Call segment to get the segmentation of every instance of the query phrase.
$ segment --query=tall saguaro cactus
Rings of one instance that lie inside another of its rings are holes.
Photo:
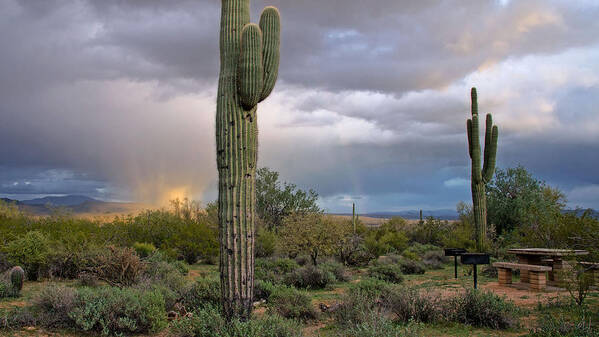
[[[257,104],[269,96],[274,87],[278,74],[280,35],[280,15],[275,7],[266,7],[262,13],[259,26],[250,22],[250,0],[222,0],[220,35],[220,72],[217,103],[216,128],[217,164],[219,175],[219,195],[218,199],[219,213],[220,261],[221,293],[224,313],[227,318],[238,317],[245,320],[251,315],[254,280],[254,233],[255,211],[255,177],[258,147]]]
[[[483,166],[481,171],[481,153],[479,133],[479,119],[476,87],[471,90],[471,110],[472,118],[467,120],[467,128],[469,151],[472,166],[471,179],[471,187],[473,203],[473,209],[476,232],[476,240],[477,250],[482,251],[485,247],[485,242],[487,226],[486,185],[492,178],[494,174],[496,159],[498,132],[497,126],[493,126],[491,113],[486,115],[486,127]]]

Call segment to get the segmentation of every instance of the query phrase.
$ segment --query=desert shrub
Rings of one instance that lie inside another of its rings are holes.
[[[470,289],[463,294],[459,295],[448,300],[446,304],[446,310],[453,321],[480,327],[487,327],[493,329],[505,329],[517,326],[518,322],[517,314],[520,312],[517,306],[490,292],[485,292],[474,289]]]
[[[322,270],[331,273],[334,277],[336,282],[345,282],[350,281],[351,277],[346,267],[342,264],[338,262],[334,261],[327,261],[320,264],[319,267]]]
[[[590,289],[594,282],[594,274],[589,272],[589,270],[573,261],[574,266],[572,268],[562,269],[559,273],[559,278],[562,282],[561,285],[567,289],[572,299],[577,305],[582,306],[589,293]]]
[[[425,273],[425,269],[423,265],[419,262],[412,260],[404,260],[400,262],[400,266],[399,268],[403,274],[411,275],[416,274],[423,274]]]
[[[84,331],[95,331],[107,335],[117,335],[131,333],[144,333],[160,331],[167,325],[164,300],[159,291],[143,291],[135,289],[122,289],[115,287],[102,287],[100,288],[81,288],[78,292],[74,308],[67,314],[73,321],[76,327]]]
[[[324,288],[335,280],[335,276],[330,272],[319,267],[316,267],[312,265],[306,265],[295,270],[289,273],[284,276],[284,283],[291,286],[295,286],[296,288],[319,289]]]
[[[42,274],[47,264],[48,256],[50,252],[50,241],[45,235],[38,231],[30,231],[23,236],[9,243],[3,249],[12,265],[19,265],[23,267],[27,274],[27,278],[31,280],[37,280]]]
[[[255,251],[256,257],[262,258],[272,256],[275,250],[277,238],[275,233],[266,229],[262,228],[257,231],[256,236]]]
[[[153,254],[156,250],[156,248],[153,244],[149,243],[144,243],[136,242],[133,244],[133,248],[139,257],[144,258],[148,257]]]
[[[294,259],[296,263],[300,266],[304,266],[309,263],[310,263],[310,257],[305,255],[299,255],[294,258]]]
[[[413,227],[412,230],[408,231],[408,237],[411,243],[412,242],[423,244],[441,245],[448,232],[451,230],[451,226],[447,220],[435,219],[437,218],[429,217],[424,221],[419,223],[418,226]]]
[[[11,283],[8,281],[0,279],[0,299],[2,298],[17,297],[19,296],[19,291],[13,287]]]
[[[423,327],[421,324],[412,322],[406,325],[399,325],[393,322],[389,319],[375,313],[371,313],[368,318],[363,323],[355,324],[344,331],[344,336],[363,337],[415,337],[424,336],[423,331]]]
[[[268,311],[272,314],[275,313],[287,318],[296,319],[303,319],[303,320],[316,318],[317,314],[311,303],[311,297],[305,292],[292,287],[282,286],[276,286],[273,290],[267,302]]]
[[[484,266],[481,271],[481,275],[483,275],[489,278],[498,278],[498,272],[497,268],[496,268],[491,265],[486,265],[488,266]]]
[[[0,329],[19,329],[23,327],[36,325],[38,321],[30,307],[16,307],[11,309],[0,309]]]
[[[285,275],[286,274],[290,273],[299,268],[299,265],[294,260],[285,258],[270,258],[266,259],[255,259],[255,279],[260,280],[268,281],[274,284],[278,284],[282,283]]]
[[[444,264],[448,263],[449,261],[448,257],[445,256],[443,251],[439,250],[432,250],[425,253],[422,258],[422,262],[426,268],[431,269],[442,269]]]
[[[2,273],[10,268],[12,265],[8,259],[8,258],[4,252],[0,251],[0,273]]]
[[[229,329],[229,337],[299,337],[303,335],[301,326],[298,322],[284,318],[278,315],[265,315],[264,317],[244,322],[236,320],[233,321]]]
[[[402,271],[400,266],[391,264],[375,264],[368,268],[368,274],[370,277],[379,279],[387,282],[394,283],[401,283],[403,280]]]
[[[270,296],[275,286],[271,283],[267,281],[257,280],[254,283],[254,300],[267,300]]]
[[[406,252],[414,253],[418,257],[417,260],[419,260],[428,252],[435,251],[439,251],[442,249],[438,246],[433,244],[424,244],[417,242],[413,242],[406,250]]]
[[[51,285],[46,287],[45,287],[33,298],[32,305],[36,310],[37,318],[42,326],[52,328],[66,328],[74,325],[74,322],[68,314],[75,308],[77,297],[77,293],[75,289],[63,286]]]
[[[380,279],[376,278],[363,278],[359,283],[351,284],[348,291],[348,295],[353,298],[354,297],[364,297],[375,300],[383,296],[391,290],[391,285]]]
[[[560,314],[560,315],[545,313],[538,318],[536,325],[537,326],[530,330],[529,337],[577,337],[581,336],[590,337],[599,337],[599,328],[592,325],[592,319],[586,315],[583,315],[579,320],[574,322]]]
[[[441,317],[443,310],[439,297],[435,297],[428,294],[423,294],[414,288],[402,288],[387,294],[384,299],[384,304],[396,317],[399,321],[407,323],[412,320],[425,323],[433,322]]]
[[[394,252],[396,253],[400,253],[408,247],[408,239],[403,231],[400,231],[400,227],[392,222],[388,222],[375,229],[372,229],[367,232],[364,244],[369,253],[376,258],[376,257]]]
[[[218,278],[212,278],[207,277],[203,278],[200,278],[190,285],[188,285],[182,296],[182,304],[190,311],[210,305],[211,306],[218,306],[220,303],[220,282]]]
[[[89,266],[85,268],[84,272],[95,275],[100,280],[102,280],[114,286],[130,286],[136,283],[143,272],[145,268],[144,264],[132,248],[123,248],[112,246],[96,250],[91,253],[89,257]]]
[[[227,328],[227,324],[225,320],[221,315],[217,307],[215,306],[208,305],[193,312],[193,315],[173,322],[170,329],[173,336],[180,337],[201,337],[224,336],[228,336]]]
[[[173,322],[171,326],[171,334],[176,337],[211,337],[215,336],[222,337],[297,337],[301,336],[301,326],[296,322],[282,318],[278,315],[268,315],[260,319],[255,319],[243,322],[236,320],[232,320],[228,325],[217,308],[212,306],[208,306],[194,312],[192,316]]]
[[[333,314],[336,321],[340,326],[347,328],[366,323],[374,316],[381,316],[382,307],[379,305],[380,301],[380,294],[374,289],[364,289],[364,291],[353,291],[353,293],[344,295],[338,307]]]

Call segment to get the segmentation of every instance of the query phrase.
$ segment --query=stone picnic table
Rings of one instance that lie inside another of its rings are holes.
[[[537,248],[522,248],[520,249],[509,249],[506,253],[515,254],[518,258],[518,263],[523,264],[543,266],[550,266],[552,270],[548,272],[548,276],[547,284],[553,286],[559,286],[558,272],[563,268],[563,258],[576,256],[587,255],[590,253],[585,250],[561,249]],[[530,283],[529,270],[520,269],[520,280],[524,283]]]

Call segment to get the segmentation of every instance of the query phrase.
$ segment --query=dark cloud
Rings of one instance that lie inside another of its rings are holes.
[[[279,169],[283,177],[319,191],[333,211],[350,198],[359,198],[372,210],[418,206],[449,207],[468,196],[469,163],[465,143],[465,121],[468,116],[470,86],[479,86],[483,111],[493,112],[501,130],[499,164],[504,167],[522,163],[544,179],[572,193],[575,203],[589,204],[596,200],[597,162],[590,156],[599,146],[597,117],[599,36],[599,6],[591,2],[549,1],[413,1],[379,0],[374,2],[339,0],[272,1],[254,0],[251,9],[254,23],[265,4],[279,6],[283,20],[280,81],[272,97],[260,106],[261,163]],[[213,199],[215,172],[213,151],[214,99],[219,62],[218,45],[220,6],[219,1],[163,0],[87,0],[22,1],[12,0],[0,2],[0,118],[1,194],[83,193],[110,198],[156,201],[183,193]],[[47,171],[71,174],[51,176]]]

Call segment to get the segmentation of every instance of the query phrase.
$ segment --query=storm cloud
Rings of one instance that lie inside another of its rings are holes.
[[[322,205],[330,211],[345,211],[354,199],[362,211],[395,210],[418,208],[453,208],[459,200],[469,200],[469,161],[466,148],[465,123],[469,113],[469,88],[477,86],[481,111],[492,113],[500,129],[498,164],[501,168],[522,164],[539,177],[567,192],[571,206],[599,207],[598,151],[599,147],[599,5],[594,1],[413,1],[379,0],[375,2],[339,0],[319,1],[253,0],[252,17],[256,22],[262,7],[273,4],[281,10],[283,23],[280,80],[271,97],[259,106],[260,140],[260,164],[280,171],[283,178],[320,192]],[[0,195],[18,198],[50,194],[85,194],[107,200],[131,200],[158,203],[183,194],[207,202],[216,197],[216,172],[214,150],[215,95],[219,64],[218,43],[220,5],[218,1],[175,0],[171,1],[62,0],[44,1],[0,1],[0,118]]]

